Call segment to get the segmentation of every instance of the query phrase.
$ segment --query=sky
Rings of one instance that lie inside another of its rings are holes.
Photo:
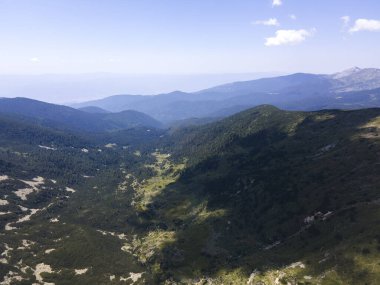
[[[380,0],[374,0],[95,0],[0,0],[0,75],[80,74],[85,73],[107,73],[137,75],[149,75],[220,74],[277,73],[309,72],[316,73],[333,73],[353,66],[366,67],[380,67]]]

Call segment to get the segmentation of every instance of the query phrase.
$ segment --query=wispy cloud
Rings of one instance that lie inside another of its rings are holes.
[[[289,15],[290,19],[295,20],[297,19],[297,16],[295,14],[291,14]]]
[[[312,36],[315,31],[315,29],[309,31],[304,29],[299,29],[301,30],[277,30],[275,34],[275,36],[267,38],[266,39],[265,45],[269,47],[270,46],[291,45],[299,44],[300,43],[306,40],[306,38]]]
[[[30,58],[29,61],[34,62],[40,62],[40,59],[37,57],[32,57],[34,58]]]
[[[351,19],[350,20],[350,16],[342,16],[341,19],[345,27],[348,25]]]
[[[280,6],[283,4],[282,1],[283,0],[273,0],[272,3],[272,5],[273,7]]]
[[[280,26],[280,25],[279,21],[275,18],[271,18],[267,20],[262,20],[256,21],[252,24],[260,25],[271,26]]]
[[[355,22],[354,26],[350,28],[349,32],[352,33],[362,31],[380,31],[380,20],[364,19],[357,19]]]

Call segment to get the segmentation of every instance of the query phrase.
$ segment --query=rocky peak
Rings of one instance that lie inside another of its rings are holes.
[[[341,72],[333,74],[333,79],[340,79],[346,77],[351,76],[363,70],[364,69],[362,69],[358,67],[354,67],[347,69]]]

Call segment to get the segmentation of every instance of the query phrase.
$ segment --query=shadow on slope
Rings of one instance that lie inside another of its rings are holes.
[[[262,272],[253,276],[252,283],[260,280],[271,283],[278,277],[281,282],[293,282],[294,278],[312,284],[319,282],[345,284],[359,282],[371,284],[380,274],[380,268],[368,266],[379,257],[378,215],[379,211],[379,129],[380,109],[372,109],[356,111],[326,111],[310,113],[289,113],[266,107],[264,109],[256,108],[217,123],[175,134],[173,138],[179,141],[174,149],[178,159],[184,154],[190,158],[188,167],[177,181],[163,189],[143,214],[146,219],[157,222],[151,229],[172,233],[158,254],[152,256],[149,261],[162,281],[169,279],[196,282],[202,277],[208,277],[219,283],[245,284],[255,268]],[[248,122],[241,122],[242,118],[253,121],[255,126],[259,122],[263,123],[262,127],[245,129],[253,126]],[[282,277],[276,270],[287,271]],[[310,275],[311,280],[307,281],[303,278]],[[287,267],[297,261],[301,263]]]

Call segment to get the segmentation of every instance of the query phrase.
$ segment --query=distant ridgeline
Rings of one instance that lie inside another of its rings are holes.
[[[14,117],[16,119],[58,129],[64,129],[74,131],[103,132],[104,131],[114,131],[139,127],[149,127],[158,128],[162,127],[161,123],[147,115],[137,111],[129,110],[123,111],[116,113],[112,113],[92,108],[86,108],[79,110],[65,106],[52,104],[25,98],[0,98],[0,114]]]
[[[232,83],[223,85],[192,93],[176,92],[152,96],[120,95],[108,97],[103,99],[76,104],[72,107],[80,108],[86,107],[93,111],[97,108],[103,109],[94,112],[103,112],[107,111],[118,112],[125,110],[135,110],[145,113],[162,122],[176,125],[193,123],[195,118],[209,121],[216,118],[223,118],[246,109],[263,104],[270,104],[286,110],[300,110],[305,111],[327,109],[355,109],[375,107],[380,107],[380,69],[370,68],[362,69],[355,67],[336,74],[328,75],[310,74],[300,73],[284,76]]]

